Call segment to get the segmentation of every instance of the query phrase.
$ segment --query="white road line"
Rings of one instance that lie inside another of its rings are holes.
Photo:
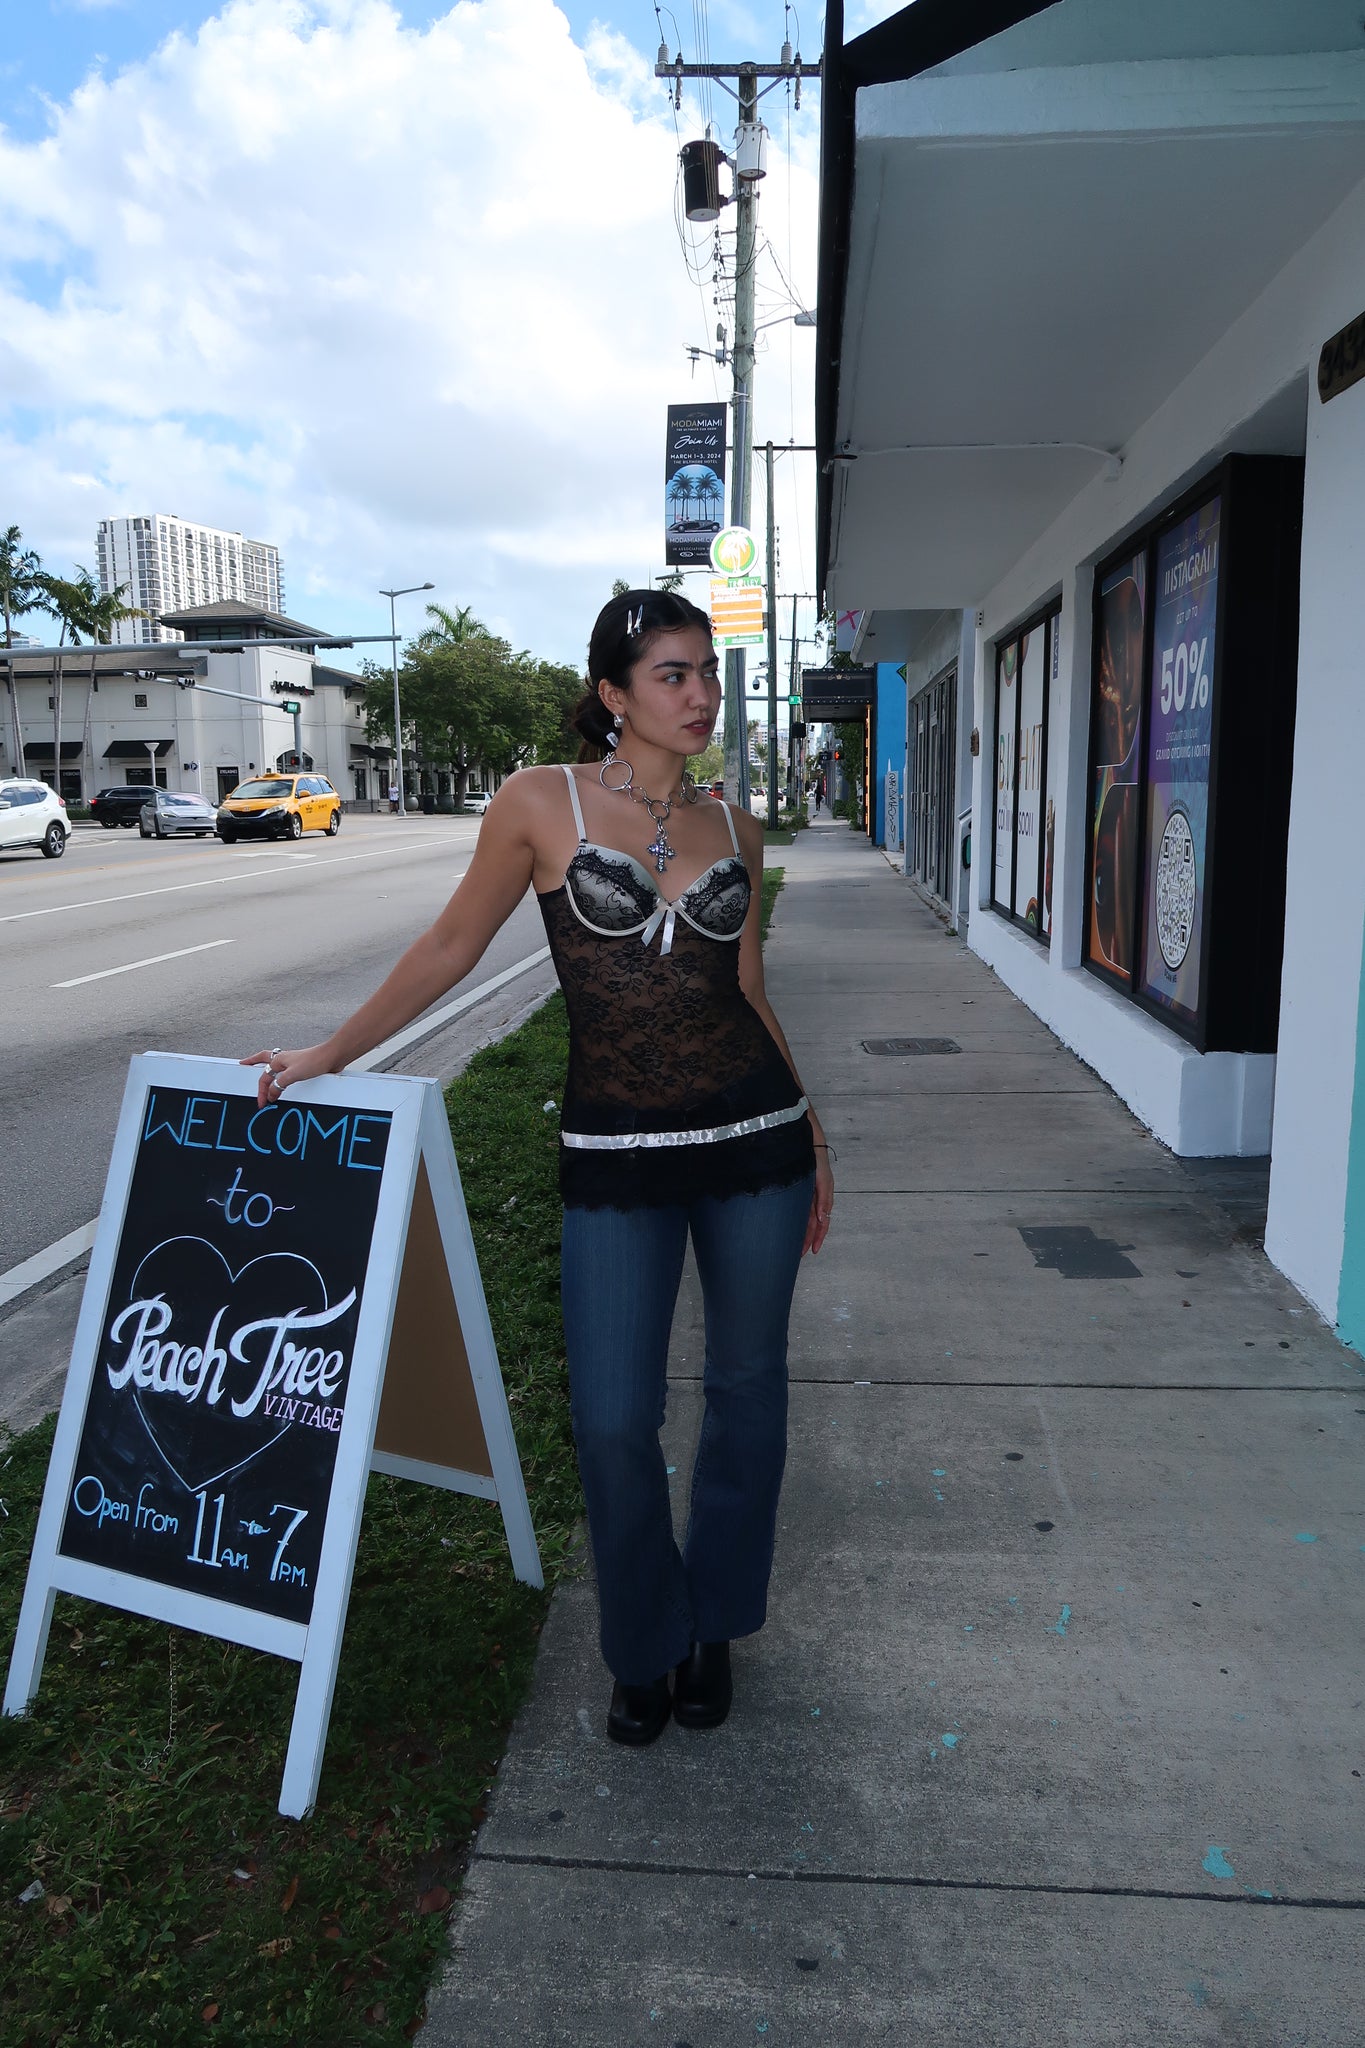
[[[549,957],[548,946],[526,957],[455,1000],[441,1010],[402,1030],[346,1069],[350,1074],[370,1071],[397,1052],[438,1030],[446,1023]],[[71,1232],[0,1275],[0,1308],[82,1256],[94,1244],[97,1218]]]
[[[150,897],[259,878],[251,868],[238,873],[95,899],[89,899],[0,916],[0,924],[27,920],[36,917]],[[384,857],[407,850],[405,846],[390,846],[385,848],[349,856],[335,856],[319,860],[313,869],[313,873],[323,873],[328,866]],[[428,841],[443,838],[442,834],[433,833],[422,836]]]
[[[74,1230],[36,1254],[0,1275],[0,1307],[49,1277],[90,1250],[94,1242],[98,1218]]]
[[[153,956],[112,968],[95,972],[50,985],[54,989],[69,989],[96,981],[230,944],[235,941],[224,938]]]
[[[348,1073],[363,1073],[371,1071],[395,1054],[431,1035],[468,1009],[551,956],[547,945],[435,1012],[424,1017],[395,1034],[370,1053],[349,1064],[344,1071]]]

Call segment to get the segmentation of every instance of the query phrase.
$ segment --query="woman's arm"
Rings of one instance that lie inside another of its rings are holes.
[[[744,995],[769,1029],[802,1094],[806,1092],[781,1026],[767,998],[764,983],[761,934],[761,889],[763,862],[763,828],[751,815],[732,811],[752,887],[752,902],[739,943],[739,979]],[[816,1184],[803,1250],[818,1252],[828,1235],[834,1195],[831,1157],[818,1113],[808,1100],[808,1115],[816,1148]]]
[[[535,771],[523,771],[509,780],[484,815],[471,865],[438,919],[411,945],[373,996],[318,1045],[295,1051],[259,1051],[242,1062],[273,1068],[259,1077],[258,1101],[263,1107],[291,1084],[340,1070],[403,1027],[473,970],[498,930],[521,901],[532,879],[537,794],[529,786]]]

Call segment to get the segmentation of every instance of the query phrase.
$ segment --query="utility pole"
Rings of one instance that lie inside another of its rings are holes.
[[[789,778],[795,796],[799,816],[804,816],[804,762],[799,759],[799,744],[792,734],[792,726],[796,723],[793,706],[798,695],[797,597],[793,593],[788,701],[789,739],[788,755],[789,763]]]
[[[777,791],[780,780],[777,751],[777,699],[778,657],[773,442],[769,438],[765,448],[766,483],[767,491],[766,518],[767,635],[768,641],[767,766],[768,785],[767,826],[772,830],[778,822]]]
[[[758,100],[783,80],[795,80],[794,109],[799,110],[802,78],[821,75],[821,65],[805,65],[786,43],[777,64],[684,64],[679,52],[670,62],[666,44],[660,46],[654,75],[671,83],[675,109],[680,107],[684,78],[704,78],[723,83],[733,77],[739,117],[733,170],[736,217],[735,294],[735,335],[730,357],[733,374],[731,524],[749,528],[751,513],[753,375],[755,360],[755,273],[757,185],[764,173],[764,136],[758,120]],[[750,803],[744,649],[726,649],[724,774],[727,796],[747,809]],[[771,648],[775,636],[770,628],[769,779],[773,782],[774,681]],[[773,604],[770,550],[769,615]],[[713,210],[697,218],[715,218]],[[770,81],[760,89],[759,78]]]
[[[751,515],[752,433],[752,390],[755,355],[755,294],[754,261],[756,234],[757,180],[736,176],[735,336],[732,357],[733,379],[733,459],[731,523],[748,529]],[[746,698],[746,651],[742,648],[726,649],[725,783],[741,808],[750,809],[749,765]],[[757,124],[757,72],[748,64],[738,72],[739,134],[741,145],[746,132]]]

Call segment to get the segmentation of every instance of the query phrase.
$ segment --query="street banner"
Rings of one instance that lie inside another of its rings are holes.
[[[541,1568],[442,1097],[436,1082],[394,1076],[329,1078],[293,1087],[284,1101],[256,1108],[257,1070],[231,1061],[146,1053],[131,1063],[28,1572],[3,1711],[23,1714],[38,1691],[55,1594],[60,1590],[293,1659],[302,1667],[278,1809],[301,1818],[315,1801],[368,1476],[374,1470],[499,1502],[515,1576],[540,1586]]]
[[[1199,1013],[1212,738],[1221,498],[1216,494],[1156,542],[1148,735],[1145,912],[1140,985],[1143,993],[1191,1024]]]
[[[721,528],[724,512],[724,496],[727,407],[722,403],[667,407],[665,474],[665,556],[668,566],[706,566],[712,540]]]

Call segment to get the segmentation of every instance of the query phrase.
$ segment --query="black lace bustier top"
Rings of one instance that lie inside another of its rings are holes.
[[[814,1156],[806,1103],[777,1044],[739,985],[738,944],[752,892],[727,807],[733,853],[714,863],[671,902],[637,859],[587,840],[573,772],[565,767],[579,838],[562,886],[538,897],[569,1014],[570,1060],[561,1121],[561,1188],[566,1204],[591,1207],[663,1206],[704,1194],[726,1195],[789,1183],[814,1170]]]

